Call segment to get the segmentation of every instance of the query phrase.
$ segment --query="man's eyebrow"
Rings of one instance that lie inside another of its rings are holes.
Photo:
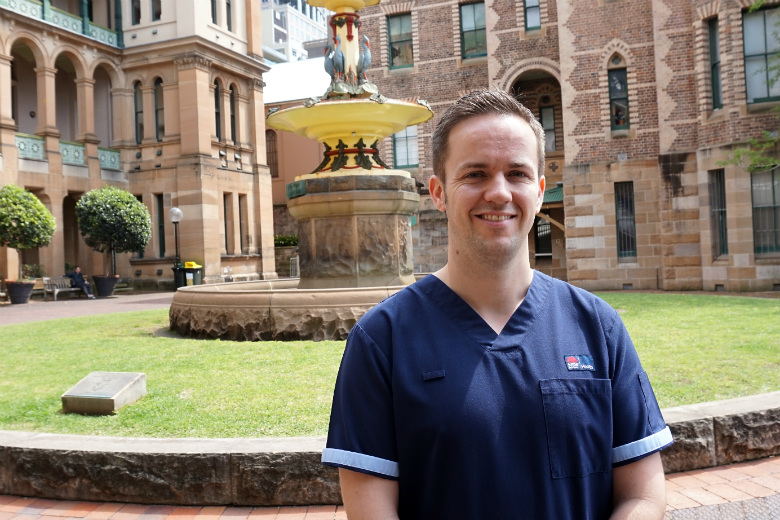
[[[488,166],[488,162],[476,161],[468,161],[456,166],[456,170],[484,168]],[[519,161],[517,162],[513,162],[509,164],[509,169],[522,168],[534,168],[534,164],[530,162]]]

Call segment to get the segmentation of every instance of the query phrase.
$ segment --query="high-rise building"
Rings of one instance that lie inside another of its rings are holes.
[[[304,0],[262,0],[263,40],[264,55],[269,61],[278,62],[289,62],[320,56],[309,56],[303,43],[315,40],[322,40],[328,36],[328,13],[324,8],[311,6]]]

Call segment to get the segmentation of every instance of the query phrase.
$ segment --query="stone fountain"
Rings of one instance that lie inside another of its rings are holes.
[[[383,96],[365,74],[371,60],[367,36],[361,37],[358,11],[364,7],[377,4],[380,0],[308,0],[311,6],[326,8],[334,13],[330,22],[333,35],[326,54],[325,67],[331,77],[330,85],[322,97],[310,99],[298,106],[269,113],[266,123],[276,129],[290,131],[323,143],[325,150],[322,162],[287,185],[288,209],[299,222],[300,279],[205,285],[180,288],[174,296],[170,311],[170,327],[183,335],[241,340],[344,339],[359,317],[375,304],[414,281],[411,230],[411,218],[420,203],[414,180],[407,171],[390,169],[382,160],[377,146],[382,139],[409,126],[426,122],[433,114],[427,103],[421,100],[414,102],[389,99]]]

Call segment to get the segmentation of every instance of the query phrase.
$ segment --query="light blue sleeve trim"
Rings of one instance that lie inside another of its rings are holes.
[[[334,465],[363,470],[377,474],[386,475],[389,477],[397,478],[399,474],[399,463],[372,456],[354,452],[330,448],[324,448],[322,455],[321,462]]]
[[[673,442],[673,438],[669,426],[654,434],[639,440],[620,446],[613,448],[613,464],[615,464],[657,451]]]

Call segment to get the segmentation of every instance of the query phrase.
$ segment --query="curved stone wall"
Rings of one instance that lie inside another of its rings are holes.
[[[175,294],[169,311],[170,328],[183,336],[201,338],[215,338],[244,341],[291,340],[343,340],[360,317],[373,306],[403,288],[403,286],[377,288],[321,289],[302,290],[296,289],[298,280],[267,280],[224,284],[202,285],[179,288]]]

